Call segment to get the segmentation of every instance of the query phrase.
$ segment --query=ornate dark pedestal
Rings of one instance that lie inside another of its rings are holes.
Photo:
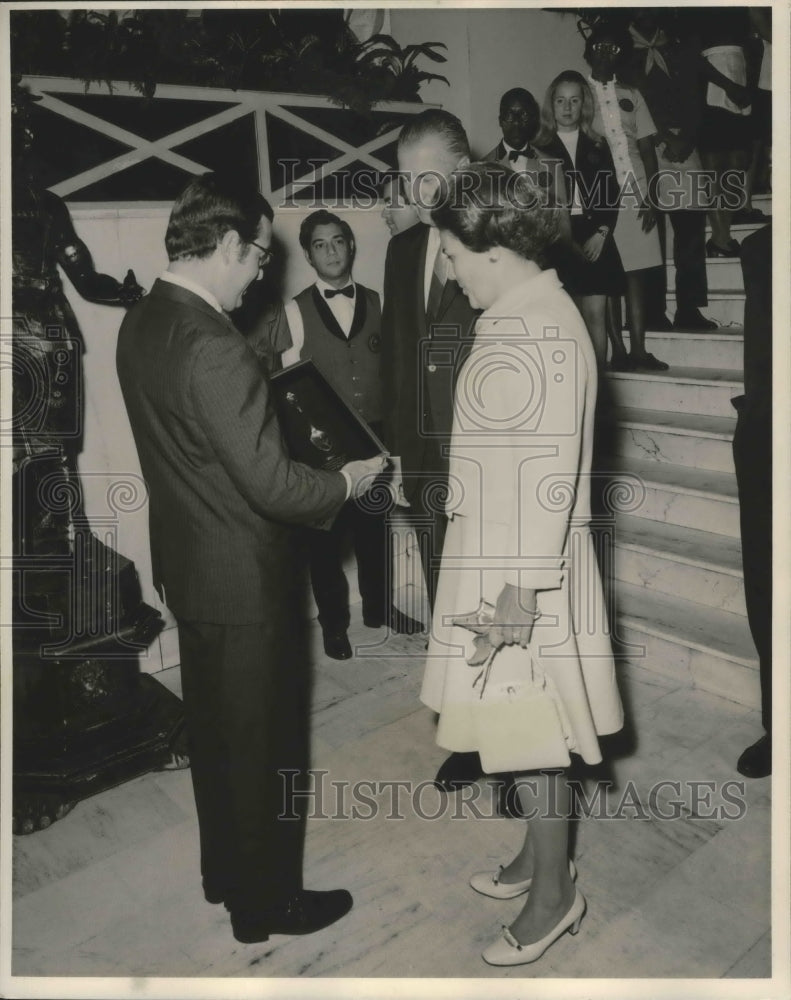
[[[163,628],[160,613],[143,601],[134,565],[78,522],[63,495],[74,497],[63,455],[34,455],[17,463],[14,478],[18,550],[14,560],[14,593],[13,688],[14,698],[13,791],[14,833],[30,833],[65,815],[77,801],[150,770],[187,765],[181,701],[151,676],[140,672],[139,656]],[[52,484],[56,484],[61,510],[53,510]],[[24,499],[33,496],[38,500],[35,512]]]

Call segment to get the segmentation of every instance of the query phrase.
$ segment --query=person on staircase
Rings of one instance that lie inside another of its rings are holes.
[[[713,174],[713,207],[709,214],[713,236],[707,241],[706,250],[708,257],[729,258],[739,257],[739,243],[730,234],[735,210],[747,204],[746,176],[750,163],[753,128],[751,121],[751,97],[748,85],[748,67],[747,56],[751,32],[750,18],[745,6],[717,9],[715,17],[710,10],[701,9],[684,12],[684,20],[689,30],[694,30],[700,55],[701,75],[705,85],[703,114],[699,136],[699,148],[704,168]],[[731,190],[737,178],[736,190]]]
[[[589,82],[596,104],[593,128],[607,139],[621,188],[618,221],[615,230],[615,240],[625,269],[627,317],[630,333],[630,353],[626,353],[620,333],[620,322],[614,323],[611,366],[614,371],[665,371],[670,366],[646,351],[646,289],[649,269],[662,267],[663,262],[656,227],[656,215],[649,199],[652,179],[657,172],[655,142],[656,126],[639,91],[622,83],[617,74],[631,56],[632,42],[629,33],[612,25],[596,25],[587,40],[583,56],[591,69]]]
[[[702,176],[702,164],[696,148],[702,113],[699,55],[695,44],[674,34],[671,20],[655,8],[639,8],[629,27],[633,43],[633,53],[628,68],[629,80],[642,94],[657,128],[655,139],[659,176],[656,194],[656,207],[660,214],[658,228],[663,261],[666,257],[667,220],[673,228],[673,260],[675,271],[676,310],[672,325],[666,315],[667,272],[665,266],[649,272],[646,324],[652,330],[680,329],[694,331],[717,329],[717,324],[701,314],[699,307],[708,304],[705,236],[706,212],[710,207],[710,199],[699,183]]]
[[[592,128],[594,104],[590,88],[582,75],[574,70],[566,70],[555,77],[546,92],[541,111],[542,127],[535,140],[536,147],[544,153],[562,162],[569,205],[571,230],[575,253],[566,255],[558,269],[559,276],[580,310],[590,334],[600,371],[604,369],[607,351],[606,296],[622,295],[624,288],[624,271],[613,234],[618,218],[618,183],[608,145]]]
[[[744,323],[744,395],[733,401],[738,413],[733,443],[733,451],[739,498],[742,554],[746,607],[750,629],[759,657],[761,697],[761,720],[765,733],[759,740],[744,750],[737,763],[738,772],[753,779],[768,776],[772,770],[772,370],[772,226],[765,226],[741,242],[741,261],[745,290]]]
[[[379,294],[351,279],[356,243],[348,222],[322,208],[302,220],[299,237],[307,261],[315,271],[318,278],[285,305],[284,316],[289,328],[288,347],[280,355],[284,366],[311,358],[330,384],[369,425],[378,436],[382,433],[381,313]],[[350,536],[354,543],[364,624],[374,630],[386,625],[398,634],[423,631],[423,624],[402,613],[392,603],[387,506],[379,502],[390,491],[375,489],[363,502],[347,502],[329,531],[311,530],[308,544],[311,580],[326,655],[343,661],[353,655],[347,632],[350,623],[349,588],[343,567],[344,544]]]

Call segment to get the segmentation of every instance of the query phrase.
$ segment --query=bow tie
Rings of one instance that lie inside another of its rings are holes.
[[[508,158],[510,162],[514,162],[521,156],[528,158],[534,156],[534,152],[531,146],[527,145],[521,150],[516,150],[512,149],[508,151]]]
[[[353,298],[355,293],[353,284],[350,284],[340,289],[335,289],[329,288],[324,290],[324,296],[328,299],[330,299],[337,295],[343,295],[349,298]]]

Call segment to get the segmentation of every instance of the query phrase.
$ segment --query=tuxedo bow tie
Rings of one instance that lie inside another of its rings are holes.
[[[528,145],[521,150],[516,150],[512,149],[508,151],[508,158],[510,162],[514,162],[521,156],[528,158],[534,155],[532,148]]]
[[[324,296],[328,299],[330,299],[337,295],[343,295],[349,298],[353,298],[355,293],[353,284],[350,284],[340,289],[324,289]]]

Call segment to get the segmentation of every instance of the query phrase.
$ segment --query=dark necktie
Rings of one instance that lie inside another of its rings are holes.
[[[430,283],[428,300],[426,308],[426,316],[429,321],[435,318],[438,312],[442,295],[447,277],[447,273],[442,255],[442,248],[439,246],[435,259]]]
[[[521,150],[516,150],[512,149],[508,151],[508,158],[510,162],[514,162],[521,156],[528,158],[534,156],[534,152],[531,146],[527,145]]]
[[[340,289],[333,289],[329,288],[324,290],[324,296],[328,299],[330,299],[337,295],[343,295],[349,298],[353,298],[355,293],[353,284],[350,284]]]

